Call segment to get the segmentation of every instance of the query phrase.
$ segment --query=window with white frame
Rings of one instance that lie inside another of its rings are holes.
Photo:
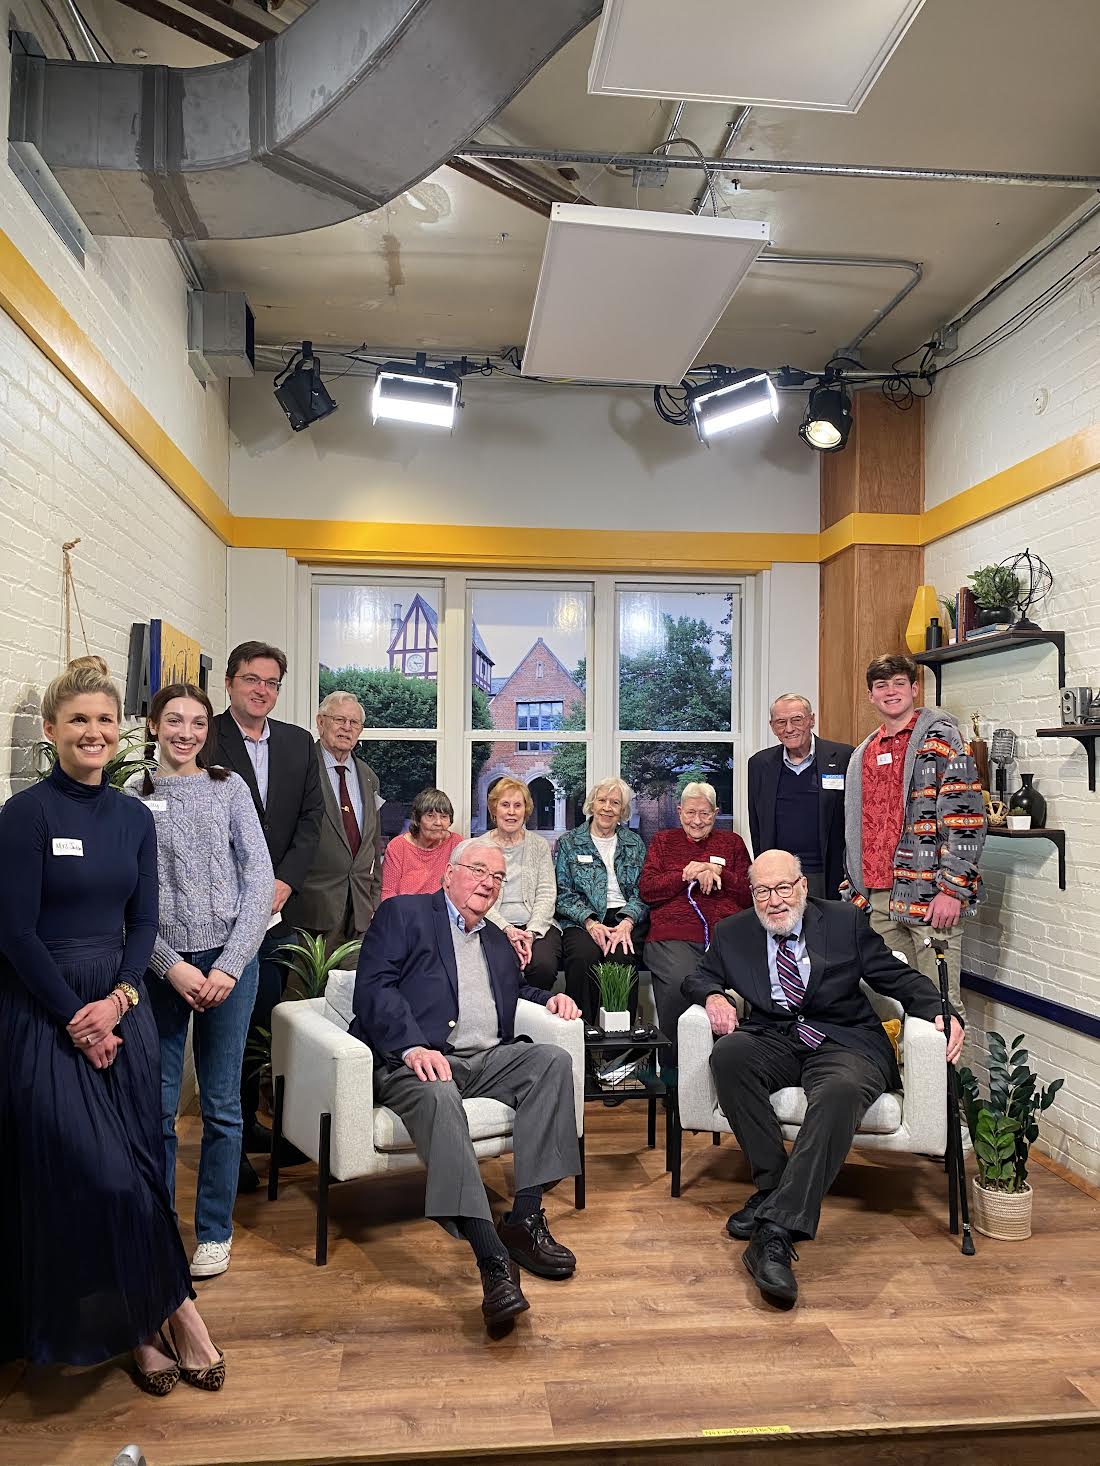
[[[526,785],[534,807],[528,825],[552,840],[579,821],[586,788],[598,779],[619,772],[637,792],[633,821],[645,836],[676,823],[675,804],[680,790],[690,779],[706,779],[717,787],[722,823],[728,825],[737,799],[745,678],[744,583],[735,577],[686,583],[593,577],[575,581],[546,576],[473,576],[451,571],[431,580],[382,571],[358,575],[313,571],[313,629],[317,699],[338,688],[356,693],[367,721],[357,752],[379,773],[386,835],[403,828],[414,793],[433,782],[448,792],[456,808],[456,828],[476,834],[489,828],[488,797],[496,781],[507,775]]]

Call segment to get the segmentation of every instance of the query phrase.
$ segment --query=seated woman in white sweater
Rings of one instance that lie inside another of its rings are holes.
[[[524,828],[535,807],[526,785],[506,775],[495,784],[488,795],[487,806],[495,826],[484,839],[496,844],[505,855],[506,879],[494,906],[486,914],[486,919],[502,929],[511,942],[529,984],[549,992],[557,978],[561,959],[561,933],[553,923],[557,894],[556,878],[549,842]]]
[[[149,708],[148,727],[159,748],[158,770],[129,783],[126,792],[143,800],[153,815],[157,836],[159,887],[159,933],[150,964],[149,995],[161,1039],[161,1107],[168,1188],[174,1199],[177,1113],[187,1030],[194,1012],[193,1048],[203,1124],[195,1213],[196,1249],[190,1266],[193,1277],[211,1277],[228,1269],[242,1133],[240,1082],[246,1037],[258,981],[257,953],[269,921],[275,879],[264,836],[248,787],[236,773],[200,762],[214,711],[205,693],[191,684],[173,684],[160,689]]]

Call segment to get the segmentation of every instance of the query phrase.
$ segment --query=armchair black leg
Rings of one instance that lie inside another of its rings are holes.
[[[716,1147],[720,1145],[721,1141],[721,1137],[720,1132],[714,1131],[716,1132],[712,1132],[712,1145]]]
[[[666,1139],[667,1165],[671,1178],[671,1196],[676,1198],[681,1195],[682,1131],[679,1120],[676,1096],[670,1094],[666,1117]]]
[[[272,1139],[268,1185],[268,1201],[274,1201],[278,1198],[279,1175],[279,1157],[281,1148],[283,1103],[285,1087],[285,1076],[279,1075],[274,1078],[273,1094],[274,1104]]]
[[[647,1140],[648,1148],[654,1149],[656,1145],[656,1115],[657,1097],[651,1094],[648,1100],[648,1123]]]
[[[584,1135],[578,1138],[580,1162],[580,1169],[575,1179],[575,1210],[584,1210],[586,1203],[585,1186],[585,1150]]]
[[[315,1257],[316,1266],[327,1265],[328,1239],[328,1208],[330,1177],[330,1157],[331,1113],[325,1112],[320,1115],[319,1138],[319,1183],[317,1213]]]

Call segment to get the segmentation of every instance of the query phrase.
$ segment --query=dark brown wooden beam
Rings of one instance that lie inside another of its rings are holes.
[[[157,0],[118,0],[121,4],[178,32],[209,48],[234,59],[249,53],[253,48],[216,30],[194,17]]]
[[[263,12],[250,13],[237,8],[223,0],[181,0],[187,7],[218,22],[227,28],[251,40],[263,43],[280,33],[280,28],[273,26],[258,18]]]

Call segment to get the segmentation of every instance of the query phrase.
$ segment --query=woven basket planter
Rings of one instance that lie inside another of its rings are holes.
[[[976,1178],[972,1178],[972,1217],[974,1228],[983,1235],[1002,1240],[1022,1240],[1030,1237],[1033,1193],[1031,1187],[1025,1184],[1021,1191],[1013,1193],[984,1189]]]

